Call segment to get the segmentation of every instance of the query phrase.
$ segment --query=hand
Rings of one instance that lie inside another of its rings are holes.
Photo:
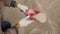
[[[27,26],[33,22],[35,21],[31,20],[28,20],[30,16],[28,16],[19,21],[20,26]]]
[[[29,9],[28,8],[28,7],[24,5],[18,4],[17,7],[24,12]]]

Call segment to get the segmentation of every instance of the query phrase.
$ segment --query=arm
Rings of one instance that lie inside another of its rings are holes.
[[[1,0],[0,2],[0,23],[2,21],[3,15],[2,6],[3,8],[4,4]]]
[[[5,6],[10,7],[15,7],[16,5],[16,1],[12,0],[0,0],[3,1]]]
[[[4,5],[4,4],[1,0],[0,3],[0,34],[4,34],[3,33],[1,29],[1,22],[3,17],[2,8]]]

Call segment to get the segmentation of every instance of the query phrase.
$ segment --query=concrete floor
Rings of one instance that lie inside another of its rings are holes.
[[[40,12],[44,12],[46,14],[47,18],[47,22],[45,23],[41,23],[37,21],[36,21],[29,25],[23,28],[23,30],[21,30],[22,28],[19,30],[20,34],[60,34],[60,0],[19,0],[21,4],[27,5],[29,8],[34,8],[40,11]],[[20,20],[25,17],[24,13],[22,13],[19,9],[10,7],[11,8],[5,7],[4,8],[3,12],[4,10],[4,19],[10,21],[12,25],[12,26],[16,24],[14,23],[16,23]]]

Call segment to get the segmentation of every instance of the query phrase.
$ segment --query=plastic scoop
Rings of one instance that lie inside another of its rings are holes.
[[[27,16],[30,16],[30,19],[33,20],[37,20],[41,22],[41,23],[45,23],[46,21],[46,15],[44,13],[40,13],[38,10],[34,9],[29,9],[27,6],[19,4],[16,6],[23,11]]]
[[[34,18],[41,22],[41,23],[45,23],[47,21],[46,16],[44,13],[40,13],[33,16],[33,18]]]

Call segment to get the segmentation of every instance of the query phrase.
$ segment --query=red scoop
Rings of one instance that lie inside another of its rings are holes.
[[[33,17],[31,17],[39,13],[39,11],[35,9],[29,9],[28,11],[27,9],[25,13],[28,17],[29,15],[31,20],[37,20]]]

